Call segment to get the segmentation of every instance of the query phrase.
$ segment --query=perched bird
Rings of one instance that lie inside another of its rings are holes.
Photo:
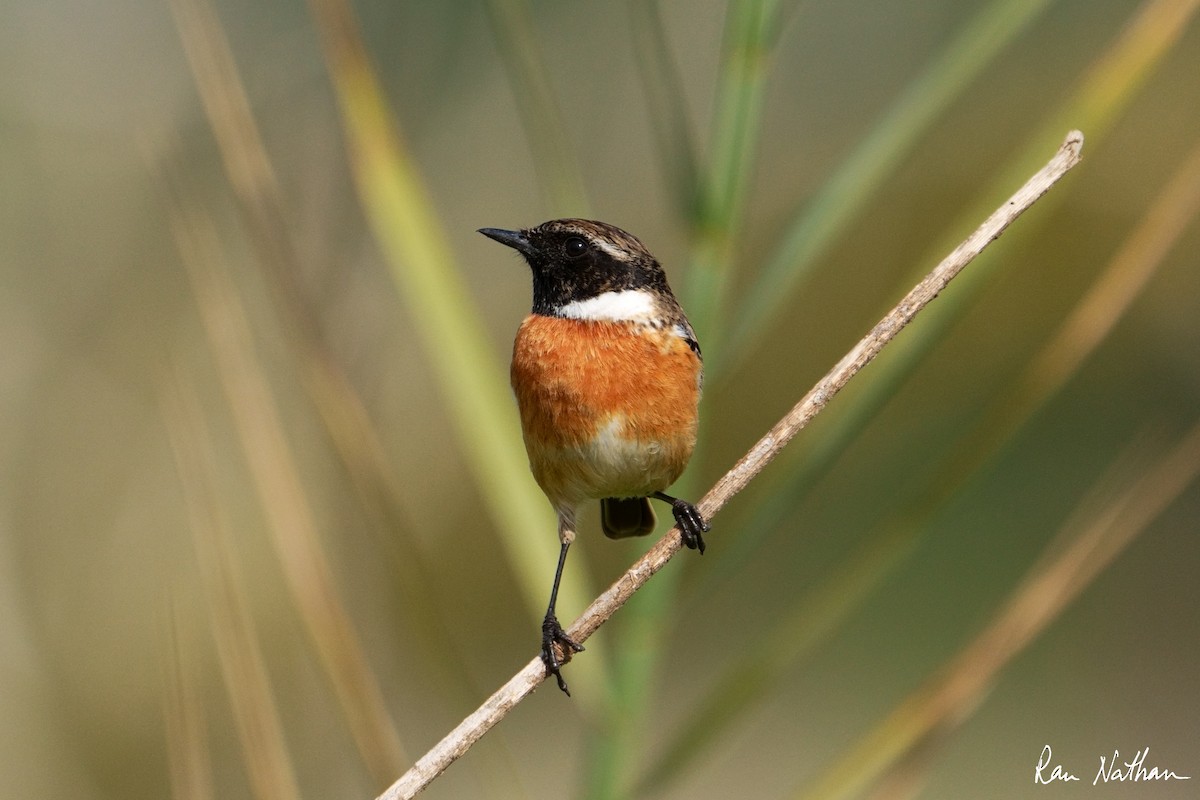
[[[580,219],[560,219],[520,231],[483,228],[479,232],[522,253],[532,272],[533,303],[516,336],[510,373],[532,473],[557,513],[561,551],[542,631],[542,659],[561,690],[570,695],[560,670],[563,663],[584,648],[566,635],[555,614],[555,603],[567,552],[576,535],[576,510],[583,501],[600,499],[602,529],[612,539],[651,533],[656,522],[649,497],[670,503],[685,546],[703,552],[708,525],[694,505],[663,493],[682,473],[694,449],[703,373],[701,351],[694,332],[669,287],[662,267],[637,238],[610,224]]]

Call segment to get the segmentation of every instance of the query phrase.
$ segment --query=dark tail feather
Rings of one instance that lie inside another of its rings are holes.
[[[606,536],[615,539],[646,535],[654,530],[656,522],[655,515],[648,498],[606,498],[601,500],[601,518],[602,528]]]

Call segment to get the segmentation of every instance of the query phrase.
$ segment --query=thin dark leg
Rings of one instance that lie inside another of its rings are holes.
[[[542,628],[542,647],[541,658],[547,669],[547,672],[555,677],[559,688],[570,697],[570,692],[561,674],[561,666],[571,657],[567,650],[581,653],[585,648],[568,637],[557,619],[555,612],[556,600],[570,542],[565,540],[561,545],[560,554],[548,607]],[[559,652],[563,653],[565,657],[560,657]],[[555,647],[556,643],[558,647],[557,653]]]
[[[652,497],[671,504],[674,517],[681,534],[683,544],[690,549],[697,549],[701,555],[705,550],[705,544],[702,534],[709,531],[711,527],[700,513],[696,506],[686,501],[672,497],[662,492],[655,492]]]

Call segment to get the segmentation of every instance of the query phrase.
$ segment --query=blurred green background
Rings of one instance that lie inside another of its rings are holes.
[[[699,332],[709,365],[700,448],[678,493],[697,499],[917,280],[1050,157],[1071,127],[1085,132],[1084,162],[995,243],[716,520],[706,556],[683,553],[605,627],[568,671],[573,700],[544,685],[426,791],[426,797],[849,797],[1194,796],[1194,782],[1092,787],[1100,757],[1151,748],[1145,764],[1200,777],[1200,545],[1195,433],[1200,399],[1200,33],[1195,2],[1013,1],[643,3],[231,2],[14,2],[0,16],[0,779],[9,797],[374,797],[532,656],[557,549],[552,516],[528,475],[506,379],[510,340],[529,303],[528,273],[520,261],[473,231],[588,215],[632,230],[659,256]],[[588,508],[558,611],[566,622],[649,545],[605,540]],[[1030,789],[1044,745],[1080,782]]]

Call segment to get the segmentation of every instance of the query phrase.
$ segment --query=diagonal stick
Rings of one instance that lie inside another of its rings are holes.
[[[870,361],[990,243],[1080,161],[1083,136],[1079,131],[1071,131],[1052,159],[1003,204],[932,271],[845,356],[810,391],[721,478],[697,505],[706,519],[711,519],[732,497],[743,489],[774,457]],[[533,659],[418,761],[376,800],[408,800],[423,790],[545,679],[545,667],[540,658]],[[566,633],[575,641],[584,642],[683,547],[677,529],[672,529],[622,575],[614,584],[593,601]]]

